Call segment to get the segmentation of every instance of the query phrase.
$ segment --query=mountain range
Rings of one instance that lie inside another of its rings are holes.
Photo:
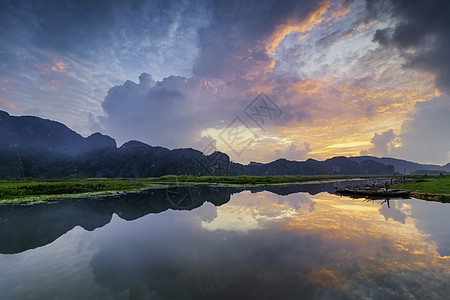
[[[235,175],[384,175],[422,173],[432,174],[450,172],[450,163],[443,166],[422,164],[393,158],[365,156],[351,157],[335,157],[322,161],[311,159],[304,161],[292,161],[281,158],[269,163],[252,162],[247,165],[232,162],[227,154],[217,151],[207,156],[201,152],[192,148],[170,150],[163,147],[153,146],[137,141],[129,141],[118,148],[115,139],[100,133],[95,133],[85,138],[61,123],[32,116],[11,116],[6,112],[0,110],[0,178],[16,178],[29,177],[42,178],[65,177],[148,177],[172,174],[177,175],[220,175],[224,176]]]

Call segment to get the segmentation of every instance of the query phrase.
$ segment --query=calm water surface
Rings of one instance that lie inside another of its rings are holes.
[[[445,299],[450,292],[450,205],[413,199],[383,201],[370,201],[339,196],[329,193],[334,187],[329,184],[317,184],[247,190],[235,188],[179,188],[168,190],[154,190],[143,194],[96,200],[88,200],[22,207],[0,207],[0,299],[360,299]]]

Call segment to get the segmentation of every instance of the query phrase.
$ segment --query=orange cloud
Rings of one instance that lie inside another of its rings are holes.
[[[58,60],[55,57],[53,60],[53,66],[51,68],[52,71],[59,72],[66,72],[67,67],[63,62]]]
[[[298,83],[294,85],[291,89],[295,91],[296,92],[298,96],[310,96],[315,94],[319,94],[322,91],[327,87],[329,87],[331,82],[332,82],[332,78],[330,77],[326,77],[324,78],[319,78],[309,79]]]
[[[327,269],[323,267],[319,268],[317,268],[312,271],[307,277],[309,282],[316,284],[318,284],[325,288],[326,287],[338,287],[341,285],[342,279],[337,275],[335,271]]]
[[[378,78],[369,86],[361,85],[357,82],[344,80],[333,77],[316,78],[303,81],[291,87],[286,87],[286,93],[278,96],[275,102],[283,109],[292,109],[296,111],[286,110],[281,119],[286,115],[291,114],[293,119],[287,123],[275,125],[267,128],[265,132],[239,156],[233,155],[227,146],[222,144],[217,136],[223,129],[208,130],[203,133],[216,138],[219,150],[227,152],[233,161],[244,162],[255,161],[268,162],[268,154],[288,148],[291,144],[302,145],[306,142],[310,145],[311,150],[306,156],[321,160],[336,156],[359,156],[361,151],[366,150],[371,146],[370,142],[375,132],[382,132],[391,129],[397,134],[401,134],[402,124],[414,110],[414,105],[417,101],[430,100],[434,95],[433,77],[418,73],[403,77],[399,76],[397,80],[382,88],[377,84],[378,80],[384,81],[391,77],[385,77],[390,74],[395,74],[395,68],[387,69],[381,67],[381,75],[374,71],[373,78]],[[307,119],[295,119],[295,114],[302,113],[303,108],[308,115]],[[270,92],[272,86],[264,87]],[[304,156],[297,159],[305,159]]]
[[[361,151],[368,149],[374,133],[393,129],[395,133],[401,134],[403,123],[413,111],[416,102],[432,99],[436,92],[433,83],[434,77],[429,74],[416,72],[402,71],[400,66],[380,66],[371,70],[373,76],[362,82],[341,78],[337,75],[306,80],[286,88],[286,94],[289,98],[279,95],[277,102],[281,107],[289,107],[296,110],[304,109],[308,114],[308,119],[298,120],[294,119],[287,124],[271,127],[262,136],[271,138],[251,145],[240,157],[231,157],[236,161],[246,162],[254,160],[266,161],[267,154],[280,149],[287,149],[291,143],[300,145],[307,142],[312,150],[307,156],[318,159],[325,159],[339,155],[350,156],[359,156]],[[295,116],[296,112],[285,111],[286,115],[290,113]]]
[[[42,74],[48,74],[52,72],[66,72],[67,70],[67,66],[60,60],[54,57],[51,63],[47,63],[35,64],[34,65],[39,71]]]
[[[345,16],[351,11],[351,7],[345,7],[341,4],[339,4],[337,9],[333,11],[329,19],[327,20],[331,20],[336,21],[341,19]]]
[[[370,142],[375,132],[384,132],[391,129],[398,135],[402,135],[402,125],[410,116],[417,101],[428,101],[440,94],[434,84],[435,79],[432,74],[404,68],[402,65],[403,61],[399,55],[388,50],[369,50],[361,57],[357,58],[357,64],[350,65],[342,63],[332,66],[325,72],[296,83],[272,81],[268,76],[264,82],[255,80],[249,89],[258,93],[262,91],[270,95],[276,95],[275,102],[284,112],[279,123],[274,123],[258,136],[261,136],[239,156],[234,155],[217,137],[223,128],[217,128],[206,132],[217,140],[218,149],[228,153],[233,161],[245,163],[252,161],[269,162],[270,154],[288,149],[292,145],[302,146],[305,142],[309,144],[307,157],[323,160],[335,156],[357,156],[371,146]],[[400,140],[395,140],[394,147],[400,146]],[[321,16],[325,9],[320,13],[316,12],[315,16]],[[363,26],[373,26],[373,24],[367,24]]]
[[[331,6],[331,2],[328,0],[324,0],[321,4],[319,8],[308,15],[305,19],[301,21],[295,20],[289,20],[286,24],[278,25],[275,32],[266,44],[266,49],[267,53],[273,55],[276,53],[276,49],[284,39],[288,35],[294,32],[307,32],[312,30],[316,25],[320,24],[324,20],[324,16],[328,10]],[[303,34],[303,38],[307,36],[307,34]]]
[[[275,59],[274,61],[273,59],[268,62],[260,62],[258,63],[259,67],[252,70],[248,70],[243,77],[247,80],[253,80],[257,82],[259,81],[263,81],[265,76],[265,74],[272,72],[275,66]],[[259,91],[258,87],[252,87],[251,90],[254,91]]]

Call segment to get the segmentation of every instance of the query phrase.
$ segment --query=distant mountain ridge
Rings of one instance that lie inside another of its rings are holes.
[[[410,174],[419,171],[423,171],[450,172],[450,163],[443,166],[436,165],[430,164],[421,164],[405,160],[386,157],[379,158],[371,156],[360,156],[356,157],[349,157],[349,159],[358,162],[360,162],[365,160],[369,160],[382,163],[386,165],[390,165],[394,166],[396,172],[403,174]]]
[[[247,165],[231,162],[228,155],[218,151],[208,155],[192,148],[171,150],[158,146],[151,146],[138,141],[129,141],[118,148],[115,139],[97,132],[85,138],[61,123],[32,116],[12,116],[0,110],[0,178],[39,177],[47,178],[52,177],[148,177],[172,174],[177,175],[251,175],[392,175],[396,172],[401,174],[416,172],[420,170],[438,172],[450,171],[450,164],[443,166],[427,165],[391,158],[380,158],[368,156],[350,157],[335,157],[322,161],[311,159],[304,161],[291,161],[282,158],[269,163],[252,162]]]
[[[97,133],[85,138],[61,123],[32,116],[22,116],[18,117],[12,116],[3,111],[0,111],[0,149],[30,149],[42,151],[46,151],[73,156],[92,151],[110,148],[116,148],[116,144],[115,140],[108,136]]]

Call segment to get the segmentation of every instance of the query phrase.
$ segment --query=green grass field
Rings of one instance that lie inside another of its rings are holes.
[[[16,180],[0,181],[0,199],[12,199],[33,196],[53,195],[74,194],[79,194],[95,192],[110,191],[124,191],[141,189],[146,185],[136,182],[121,180],[95,179],[62,180],[44,180],[40,181],[34,180]]]
[[[441,176],[433,177],[424,181],[393,186],[393,188],[404,190],[411,191],[411,196],[422,199],[427,200],[446,202],[450,202],[450,176],[449,175],[445,176]]]
[[[408,183],[403,185],[395,186],[395,188],[416,192],[428,193],[437,194],[450,194],[450,176],[440,176],[438,177],[432,178],[425,181],[412,183]]]

